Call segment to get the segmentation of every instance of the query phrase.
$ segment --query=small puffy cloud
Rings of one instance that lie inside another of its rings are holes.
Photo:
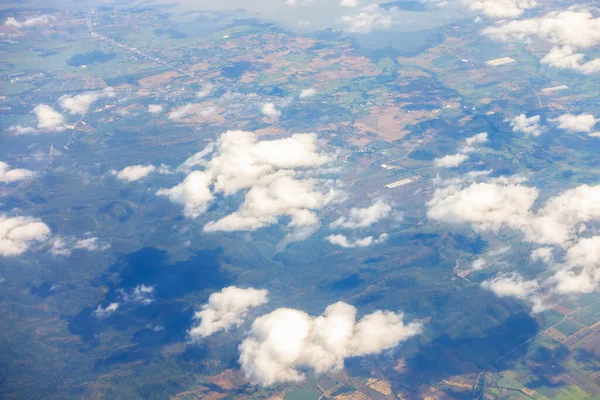
[[[585,62],[585,54],[577,52],[600,44],[600,18],[596,18],[589,9],[579,6],[573,6],[566,10],[550,12],[537,18],[504,21],[484,29],[484,33],[498,40],[514,42],[533,42],[537,43],[541,41],[553,45],[552,49],[541,61],[556,68],[571,69],[586,74],[590,74],[600,72],[600,58]]]
[[[139,180],[148,176],[148,175],[156,170],[156,167],[152,165],[131,165],[133,166],[128,166],[121,170],[117,172],[115,172],[117,179],[126,182],[133,182]]]
[[[108,87],[98,91],[89,91],[72,96],[64,95],[59,98],[59,106],[73,115],[81,115],[85,113],[94,102],[102,98],[111,97],[115,96],[114,88]]]
[[[482,144],[488,141],[488,135],[486,132],[482,132],[466,139],[465,140],[458,153],[452,155],[448,155],[443,157],[434,159],[434,166],[437,168],[455,168],[465,162],[469,157],[467,154],[476,151],[476,147],[478,144]]]
[[[177,171],[182,172],[190,172],[193,168],[201,166],[204,167],[207,163],[207,156],[211,154],[215,148],[213,142],[205,147],[202,151],[198,152],[191,156],[183,163],[177,167]]]
[[[330,224],[329,227],[333,229],[338,228],[354,229],[359,228],[365,228],[374,224],[380,220],[389,216],[392,212],[392,206],[383,200],[375,200],[371,206],[364,208],[351,208],[348,216],[342,216]]]
[[[204,85],[196,94],[196,97],[201,98],[203,98],[209,95],[212,91],[214,87],[210,84],[206,84],[208,85]]]
[[[476,270],[481,270],[485,268],[489,265],[487,261],[483,258],[477,258],[472,264],[471,269]]]
[[[51,232],[50,228],[40,220],[32,217],[23,216],[11,217],[4,215],[0,215],[0,256],[14,256],[22,254],[28,250],[34,243],[41,243],[45,242],[49,239]]]
[[[89,237],[91,238],[80,239],[76,241],[73,247],[74,249],[78,249],[90,251],[99,251],[108,249],[110,246],[106,244],[100,242],[100,240],[96,237]]]
[[[55,131],[57,132],[66,130],[65,124],[65,120],[64,116],[49,106],[44,104],[41,104],[36,106],[33,110],[36,116],[38,121],[37,128],[41,130],[48,131]]]
[[[268,291],[251,288],[245,289],[232,286],[225,288],[219,292],[212,294],[209,298],[208,303],[202,306],[202,310],[195,313],[194,318],[196,325],[191,328],[188,333],[192,341],[198,341],[219,331],[226,331],[231,327],[241,325],[247,315],[250,308],[254,308],[266,303],[268,300]]]
[[[191,114],[190,111],[197,105],[195,104],[190,103],[183,106],[179,107],[175,109],[170,112],[168,118],[171,120],[177,120],[182,118]]]
[[[459,166],[469,158],[467,154],[458,153],[457,154],[449,155],[439,158],[434,159],[434,166],[437,168],[454,168]]]
[[[513,132],[522,133],[527,135],[531,135],[536,137],[541,135],[544,132],[540,124],[540,116],[533,116],[528,118],[525,114],[521,114],[509,120]]]
[[[51,244],[50,253],[57,256],[69,256],[73,250],[100,251],[103,251],[111,247],[109,244],[103,243],[96,237],[92,237],[81,239],[70,237],[66,237],[57,236],[51,239]]]
[[[384,242],[388,239],[389,235],[385,233],[376,238],[370,236],[354,240],[350,240],[347,236],[342,234],[338,234],[330,235],[325,238],[329,243],[345,248],[366,247],[376,244],[379,244]]]
[[[163,105],[151,104],[149,105],[148,106],[148,112],[155,114],[161,113],[163,110]]]
[[[306,377],[302,371],[308,368],[318,374],[342,369],[345,358],[376,354],[395,347],[404,341],[422,332],[422,324],[414,322],[404,324],[403,314],[379,310],[365,316],[356,323],[356,308],[343,302],[338,302],[327,307],[322,316],[314,317],[300,310],[285,308],[278,309],[255,320],[247,337],[239,346],[241,366],[246,378],[255,384],[266,386],[279,382],[300,381]]]
[[[300,5],[305,5],[313,2],[315,0],[286,0],[286,2],[285,3],[291,7],[294,7]]]
[[[488,140],[488,134],[487,132],[483,132],[478,134],[477,134],[466,139],[465,140],[465,144],[461,149],[461,153],[467,153],[475,151],[475,147],[476,145],[486,143]]]
[[[553,259],[553,251],[552,247],[542,247],[534,250],[531,254],[531,259],[534,261],[542,261],[547,264],[551,263]]]
[[[31,17],[22,22],[18,21],[13,17],[8,17],[4,24],[5,26],[9,26],[17,28],[26,28],[36,26],[45,25],[56,19],[55,17],[50,15],[39,15],[41,16]]]
[[[168,197],[172,202],[184,205],[184,213],[187,218],[195,218],[205,212],[209,204],[214,198],[209,186],[211,182],[210,175],[202,171],[193,171],[185,178],[183,182],[169,189],[161,189],[157,191],[157,195]]]
[[[266,103],[262,105],[261,109],[261,113],[269,118],[274,119],[278,119],[281,115],[281,111],[280,111],[276,109],[274,104],[272,103]]]
[[[516,18],[522,15],[525,10],[533,8],[537,6],[537,2],[534,0],[463,0],[463,3],[471,8],[471,10],[480,11],[486,16],[490,18],[506,19],[507,18]]]
[[[32,127],[28,127],[17,124],[18,125],[13,125],[8,128],[9,132],[10,132],[16,135],[22,135],[37,134],[38,130]]]
[[[307,88],[309,89],[302,89],[299,95],[299,99],[300,97],[301,99],[311,97],[315,95],[316,94],[316,90],[313,88]]]
[[[358,6],[358,0],[342,0],[339,5],[343,7],[348,7],[352,8]]]
[[[465,188],[455,185],[436,189],[432,198],[428,204],[429,209],[428,214],[429,218],[451,222],[470,222],[476,230],[497,230],[504,226],[520,229],[528,225],[530,218],[530,210],[539,193],[537,189],[515,184],[507,184],[483,182],[472,184]]]
[[[485,289],[489,290],[499,297],[512,297],[532,303],[532,312],[536,313],[546,310],[547,306],[539,294],[540,286],[538,282],[534,280],[525,281],[522,276],[517,273],[510,273],[495,277],[491,280],[488,280],[481,283],[481,286]]]
[[[382,30],[389,29],[392,24],[392,13],[388,10],[380,8],[378,4],[373,4],[368,6],[362,7],[359,13],[354,15],[347,15],[340,18],[341,22],[347,25],[347,30],[356,33],[367,33],[376,30]]]
[[[94,312],[94,315],[99,319],[105,318],[117,311],[119,307],[119,303],[117,302],[113,302],[108,305],[104,309],[100,304]]]
[[[10,169],[8,164],[4,162],[0,161],[0,183],[9,183],[27,179],[32,177],[36,174],[34,172],[26,169]]]
[[[525,281],[521,275],[514,273],[498,276],[491,280],[482,282],[482,287],[493,292],[500,297],[514,297],[520,299],[526,299],[539,289],[539,284],[535,281]]]
[[[141,284],[143,285],[138,285],[129,291],[123,289],[119,289],[120,299],[123,303],[134,303],[138,304],[147,305],[151,304],[154,300],[154,294],[155,290],[154,286],[147,285]]]
[[[72,253],[70,246],[67,242],[66,240],[59,236],[53,238],[51,242],[52,244],[51,248],[50,249],[50,253],[57,256],[68,256]]]
[[[590,132],[595,125],[596,121],[594,116],[590,114],[581,114],[577,115],[571,114],[565,114],[549,121],[556,124],[561,129],[566,130],[569,132]]]

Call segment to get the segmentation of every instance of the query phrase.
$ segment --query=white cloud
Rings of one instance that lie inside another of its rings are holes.
[[[543,208],[538,210],[531,224],[531,229],[527,234],[530,240],[538,243],[547,244],[555,244],[563,246],[568,246],[576,237],[582,224],[592,220],[600,219],[600,185],[592,186],[586,185],[582,185],[572,189],[568,190],[548,200]]]
[[[8,164],[4,162],[0,161],[0,183],[9,183],[27,179],[32,177],[36,174],[34,172],[26,169],[10,169]]]
[[[509,121],[513,132],[523,133],[529,135],[535,136],[535,137],[539,136],[544,132],[540,124],[540,116],[533,116],[528,118],[525,114],[520,114]]]
[[[209,298],[208,303],[202,306],[202,310],[195,313],[194,318],[196,325],[191,328],[188,333],[192,341],[198,341],[219,331],[225,331],[234,326],[240,326],[247,316],[249,309],[265,304],[268,300],[268,291],[249,288],[245,289],[231,286],[223,289],[219,292],[213,293]]]
[[[203,229],[208,232],[221,231],[254,230],[277,223],[278,217],[286,215],[291,218],[290,226],[303,226],[319,224],[319,218],[309,209],[319,209],[326,201],[327,194],[315,190],[315,183],[313,179],[298,180],[294,178],[293,173],[280,173],[279,176],[268,176],[258,181],[256,186],[252,187],[247,193],[244,201],[237,211],[215,222],[209,222]]]
[[[315,95],[316,94],[316,90],[313,88],[307,88],[309,89],[302,89],[299,95],[299,99],[300,97],[301,99],[311,97]]]
[[[472,264],[471,268],[474,270],[481,270],[485,268],[489,265],[487,261],[483,258],[477,258]]]
[[[91,238],[80,239],[76,241],[74,245],[74,249],[80,249],[90,251],[99,251],[108,249],[110,246],[106,244],[100,242],[97,237],[89,237]]]
[[[177,167],[177,171],[184,172],[190,172],[194,168],[200,166],[204,167],[207,163],[206,157],[214,151],[215,147],[214,143],[210,143],[210,144],[206,146],[203,150],[191,156],[183,163]]]
[[[548,307],[539,293],[540,285],[536,280],[530,280],[526,281],[522,276],[517,273],[510,273],[495,277],[494,279],[482,282],[481,286],[485,289],[489,290],[499,297],[512,297],[532,303],[532,312],[535,313],[546,310]]]
[[[455,168],[465,162],[470,157],[466,154],[473,152],[477,150],[476,146],[479,144],[482,144],[488,141],[488,135],[486,132],[482,132],[466,139],[465,140],[458,153],[452,155],[448,155],[443,157],[434,159],[434,167],[439,168]]]
[[[389,29],[392,24],[392,11],[380,8],[378,4],[373,4],[361,8],[360,13],[353,15],[348,15],[341,17],[341,22],[347,25],[347,30],[351,32],[360,33],[367,33],[376,30],[382,30]]]
[[[49,106],[44,104],[41,104],[36,106],[33,110],[36,116],[38,121],[37,128],[46,131],[55,131],[57,132],[66,130],[64,116]]]
[[[120,180],[126,182],[131,182],[139,180],[147,176],[156,170],[156,167],[152,165],[134,165],[126,167],[120,171],[116,172],[116,177]]]
[[[59,236],[53,238],[51,242],[52,244],[51,248],[50,249],[51,254],[58,256],[68,256],[71,254],[71,250],[69,245],[66,240]]]
[[[343,302],[338,302],[327,307],[323,316],[313,317],[300,310],[281,308],[260,317],[255,320],[247,338],[239,346],[242,370],[251,382],[265,386],[278,382],[301,381],[305,377],[301,369],[310,368],[316,373],[321,373],[343,369],[344,358],[375,354],[394,347],[406,340],[422,332],[422,325],[414,322],[407,324],[403,323],[403,314],[379,310],[365,316],[356,323],[356,308]]]
[[[294,7],[298,5],[305,5],[313,2],[315,0],[286,0],[286,4],[292,7]]]
[[[214,87],[210,84],[205,84],[201,89],[201,90],[196,93],[196,97],[201,98],[203,98],[209,95],[212,91]]]
[[[37,134],[38,132],[36,128],[23,126],[19,124],[15,125],[13,125],[8,128],[9,132],[13,133],[16,135],[20,135]]]
[[[489,18],[516,18],[523,14],[525,10],[533,8],[537,6],[537,2],[534,0],[463,0],[463,3],[475,11],[480,11]]]
[[[161,189],[157,191],[157,196],[167,196],[172,202],[184,205],[184,213],[187,218],[195,218],[205,212],[209,204],[214,198],[209,186],[211,183],[211,176],[203,171],[193,171],[186,177],[184,181],[176,186],[169,189]]]
[[[266,103],[262,105],[261,112],[264,115],[270,118],[275,119],[279,118],[281,115],[281,111],[280,111],[276,109],[274,104],[272,103]]]
[[[103,251],[108,249],[111,246],[102,242],[96,237],[92,237],[81,239],[70,237],[66,238],[61,236],[52,237],[51,244],[50,253],[57,256],[69,256],[75,248],[76,250],[97,251]]]
[[[581,114],[577,115],[571,114],[565,114],[560,116],[555,119],[551,119],[550,122],[556,123],[559,128],[565,130],[569,132],[590,132],[595,125],[596,121],[594,116],[590,114]]]
[[[59,106],[73,115],[83,115],[94,102],[102,98],[111,97],[115,96],[114,88],[108,87],[98,91],[90,91],[71,96],[64,95],[59,98]]]
[[[465,138],[465,143],[464,145],[460,150],[461,153],[468,153],[472,152],[476,150],[475,146],[479,144],[487,143],[488,139],[488,135],[486,131],[481,133],[477,134],[466,139]]]
[[[481,182],[472,184],[465,188],[455,185],[436,189],[432,199],[427,204],[429,208],[428,218],[453,222],[470,222],[476,230],[497,230],[504,226],[521,229],[528,225],[530,218],[530,210],[538,195],[537,189],[515,184],[505,184]]]
[[[281,139],[259,141],[255,134],[242,131],[228,131],[222,135],[215,146],[205,153],[200,152],[189,159],[177,169],[187,170],[197,166],[203,166],[204,170],[191,172],[182,183],[170,189],[160,189],[157,195],[168,196],[174,203],[184,204],[184,212],[187,217],[194,218],[204,213],[216,193],[229,196],[245,190],[244,200],[237,211],[224,217],[220,220],[208,223],[204,229],[209,232],[218,231],[253,230],[278,222],[279,217],[284,216],[290,217],[289,227],[297,228],[320,223],[314,212],[334,200],[336,193],[331,181],[317,178],[302,178],[300,172],[319,167],[330,161],[329,157],[319,152],[317,137],[313,134],[297,134]]]
[[[600,236],[593,236],[595,237],[583,238],[567,250],[566,261],[557,271],[551,280],[556,286],[555,289],[558,293],[565,294],[583,294],[590,293],[597,290],[600,282]]]
[[[482,286],[486,289],[490,290],[500,297],[513,297],[521,299],[526,299],[538,290],[539,284],[535,281],[525,281],[521,275],[514,273],[498,276],[491,280],[482,282]]]
[[[104,308],[99,305],[95,311],[94,310],[94,314],[97,318],[101,319],[106,317],[116,312],[119,307],[119,303],[117,302],[113,302],[108,305],[108,306]]]
[[[138,304],[147,305],[151,304],[154,300],[154,296],[155,290],[154,286],[141,284],[136,286],[129,292],[123,289],[119,289],[120,298],[123,303],[134,303]]]
[[[354,229],[359,228],[365,228],[374,224],[380,220],[389,216],[392,212],[392,206],[386,202],[380,199],[374,201],[371,206],[364,208],[351,208],[349,212],[348,216],[342,216],[330,224],[329,227],[333,229],[338,228]]]
[[[533,261],[540,260],[551,266],[555,272],[552,277],[538,281],[524,281],[519,275],[501,276],[488,282],[483,286],[498,294],[526,299],[533,304],[534,312],[542,310],[545,306],[542,295],[545,289],[545,297],[575,293],[589,293],[597,289],[600,281],[600,237],[581,238],[587,231],[587,223],[600,220],[600,185],[594,186],[582,185],[549,198],[544,205],[536,210],[531,209],[539,194],[537,189],[524,186],[514,180],[497,178],[485,183],[473,183],[464,188],[459,184],[437,189],[428,205],[430,218],[454,222],[470,222],[476,231],[493,230],[508,227],[518,230],[523,234],[526,241],[547,245],[532,252],[531,257]],[[567,251],[565,261],[561,264],[554,262],[554,248],[549,246],[557,246]]]
[[[531,254],[531,259],[534,261],[538,261],[538,260],[542,261],[547,264],[549,264],[553,259],[553,251],[552,247],[542,247],[534,250]]]
[[[11,217],[4,215],[0,215],[0,256],[13,256],[22,254],[28,250],[34,243],[39,243],[46,242],[50,236],[51,232],[50,228],[40,220],[32,217],[23,216]]]
[[[573,6],[566,10],[551,12],[543,16],[528,19],[504,21],[484,29],[484,33],[496,39],[504,41],[533,42],[537,43],[541,40],[554,46],[550,52],[543,58],[542,62],[558,68],[571,69],[587,74],[600,72],[600,59],[584,62],[585,55],[576,51],[597,46],[600,42],[600,18],[595,18],[589,9],[579,6]]]
[[[5,26],[9,26],[17,28],[26,28],[36,26],[45,25],[56,19],[55,17],[50,15],[39,15],[41,16],[27,18],[25,21],[21,22],[17,21],[14,17],[8,17],[4,23]]]
[[[469,158],[466,154],[458,153],[457,154],[449,155],[439,158],[434,159],[434,166],[437,168],[454,168],[459,166]]]
[[[350,7],[350,8],[358,6],[358,0],[341,0],[340,4],[339,5],[343,7]]]
[[[325,238],[329,243],[345,248],[366,247],[376,244],[379,244],[384,242],[388,239],[389,235],[383,232],[377,239],[372,236],[356,239],[352,241],[345,235],[341,234],[330,235]]]
[[[151,104],[149,105],[148,106],[148,112],[155,114],[161,113],[163,110],[163,105]]]
[[[567,191],[549,199],[544,206],[536,211],[531,209],[539,194],[537,189],[521,185],[520,183],[498,178],[494,181],[473,183],[466,187],[452,185],[436,189],[432,198],[428,204],[429,210],[428,214],[429,218],[451,222],[470,222],[475,230],[497,230],[504,226],[520,230],[529,241],[542,244],[551,244],[568,247],[576,237],[582,224],[592,220],[600,219],[600,185],[596,186],[583,185]]]
[[[168,118],[171,120],[176,120],[180,119],[185,116],[191,115],[190,111],[196,106],[196,104],[190,103],[186,104],[186,105],[176,108],[170,112]]]

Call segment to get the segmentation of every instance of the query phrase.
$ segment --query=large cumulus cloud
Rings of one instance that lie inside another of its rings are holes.
[[[240,345],[240,363],[247,379],[256,384],[269,385],[277,382],[300,381],[306,377],[302,371],[308,368],[318,373],[342,369],[345,358],[380,353],[422,332],[422,325],[416,322],[404,323],[403,314],[379,310],[356,321],[357,308],[342,302],[338,302],[327,307],[322,316],[314,317],[300,310],[285,308],[278,309],[255,320],[247,337]]]
[[[204,213],[216,196],[231,196],[240,192],[244,192],[244,199],[238,210],[218,220],[209,222],[204,229],[209,232],[224,231],[255,230],[278,222],[280,217],[285,216],[291,218],[288,226],[294,229],[319,224],[319,218],[315,212],[333,201],[337,193],[332,181],[308,176],[300,172],[317,169],[331,161],[330,157],[321,151],[316,135],[312,134],[297,134],[281,139],[260,141],[254,133],[242,131],[229,131],[221,135],[216,144],[189,158],[178,170],[191,171],[183,182],[171,188],[158,190],[157,195],[167,197],[172,201],[183,205],[186,217],[195,218]]]

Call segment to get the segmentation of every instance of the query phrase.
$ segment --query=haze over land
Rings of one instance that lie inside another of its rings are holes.
[[[170,1],[5,3],[0,6],[0,142],[0,330],[1,398],[103,398],[428,399],[592,399],[599,396],[600,252],[599,108],[600,72],[600,13],[592,1],[475,0],[377,2],[356,0]]]

